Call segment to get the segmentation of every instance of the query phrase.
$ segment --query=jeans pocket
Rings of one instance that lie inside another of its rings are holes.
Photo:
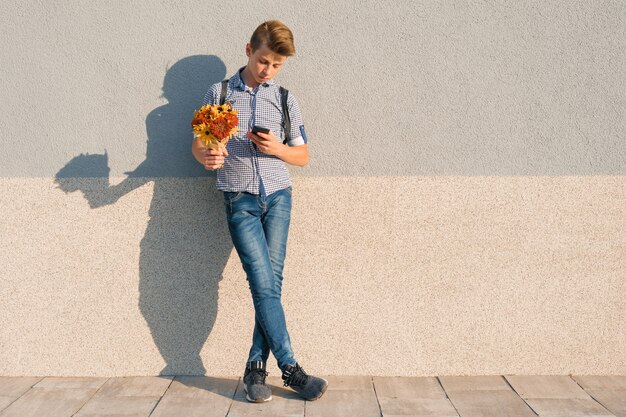
[[[293,192],[293,188],[294,187],[290,186],[285,189],[291,196]]]
[[[224,194],[224,203],[226,204],[230,204],[244,196],[244,192],[243,191],[237,192],[231,192],[225,191]]]

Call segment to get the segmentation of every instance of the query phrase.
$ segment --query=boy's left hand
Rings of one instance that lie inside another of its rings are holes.
[[[260,150],[264,153],[270,155],[277,155],[281,153],[285,146],[279,141],[271,130],[266,134],[260,132],[256,134],[249,131],[246,134],[248,138],[255,143]]]

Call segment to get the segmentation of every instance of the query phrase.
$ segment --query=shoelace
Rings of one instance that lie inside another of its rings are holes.
[[[286,371],[283,373],[287,376],[284,381],[284,386],[304,386],[308,381],[308,376],[303,368],[302,369],[297,363],[291,372]]]
[[[266,377],[269,373],[261,369],[252,369],[250,372],[249,376],[252,383],[253,384],[265,384],[265,379]]]

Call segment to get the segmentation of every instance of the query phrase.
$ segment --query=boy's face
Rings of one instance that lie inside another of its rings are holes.
[[[247,66],[250,74],[258,84],[266,82],[273,78],[279,71],[288,57],[277,54],[269,49],[265,44],[253,52],[249,43],[246,46],[246,54],[249,58]]]

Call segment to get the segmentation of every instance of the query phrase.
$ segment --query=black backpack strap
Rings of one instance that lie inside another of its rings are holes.
[[[282,87],[279,88],[281,96],[281,101],[283,114],[285,139],[284,138],[283,144],[286,144],[290,140],[291,124],[287,101],[288,97],[288,90]]]
[[[227,90],[227,86],[229,81],[228,79],[221,81],[221,91],[219,104],[222,105],[224,104],[226,96]]]

